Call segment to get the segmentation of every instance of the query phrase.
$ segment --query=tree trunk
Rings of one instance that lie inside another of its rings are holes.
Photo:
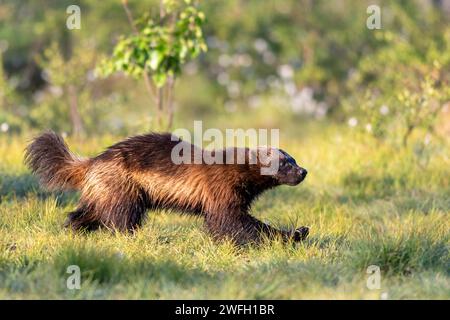
[[[169,76],[167,84],[167,101],[166,99],[167,109],[168,119],[167,128],[168,130],[172,128],[173,124],[174,111],[173,100],[173,92],[175,81],[175,77],[173,76]]]
[[[409,125],[407,128],[407,129],[404,135],[403,136],[402,143],[403,141],[403,147],[406,148],[408,144],[408,140],[411,134],[415,127],[414,125]]]
[[[149,74],[147,72],[147,68],[145,68],[144,78],[144,82],[148,93],[150,98],[150,99],[154,100],[155,103],[157,107],[156,120],[157,125],[161,127],[162,112],[159,107],[160,103],[160,101],[159,92],[157,88],[155,89],[151,82]]]
[[[157,88],[156,100],[157,104],[158,122],[159,129],[162,129],[163,127],[163,116],[162,116],[164,113],[164,93],[163,88]]]
[[[78,100],[77,91],[74,85],[69,85],[67,89],[68,96],[69,102],[70,113],[70,117],[72,124],[73,135],[77,137],[78,137],[84,132],[84,128],[83,124],[78,108]]]

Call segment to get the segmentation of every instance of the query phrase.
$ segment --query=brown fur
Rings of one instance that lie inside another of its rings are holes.
[[[307,227],[296,231],[281,231],[259,221],[249,214],[251,203],[263,191],[280,184],[274,176],[265,176],[260,174],[260,164],[214,164],[174,164],[171,159],[171,150],[180,141],[171,141],[171,135],[154,133],[129,138],[112,146],[96,157],[89,159],[82,159],[73,155],[68,149],[62,138],[52,132],[46,132],[34,140],[26,149],[25,162],[39,178],[41,183],[50,189],[81,190],[81,196],[77,209],[69,214],[67,225],[75,229],[85,229],[92,230],[102,226],[122,231],[133,230],[141,224],[145,213],[148,209],[170,209],[195,214],[204,215],[207,228],[214,238],[220,239],[228,237],[239,243],[259,241],[264,235],[270,238],[280,236],[285,240],[291,239],[298,240],[305,238],[308,232]],[[247,160],[251,151],[245,148],[245,153]]]

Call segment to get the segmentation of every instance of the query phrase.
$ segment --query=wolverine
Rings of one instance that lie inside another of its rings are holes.
[[[94,158],[82,158],[73,154],[60,136],[51,131],[47,131],[34,139],[25,150],[25,162],[34,174],[38,176],[40,183],[49,190],[80,190],[80,197],[78,205],[74,211],[69,214],[64,226],[77,230],[92,230],[103,228],[121,231],[133,231],[141,225],[147,210],[165,209],[204,216],[206,229],[215,240],[229,239],[238,244],[257,243],[264,239],[280,238],[284,241],[300,241],[306,238],[309,232],[307,227],[290,230],[280,230],[262,222],[250,215],[251,204],[262,192],[280,185],[297,185],[306,178],[307,171],[299,166],[293,158],[283,150],[271,147],[247,148],[231,148],[209,151],[190,144],[169,133],[153,133],[131,137],[113,145]],[[202,154],[200,161],[174,162],[174,148],[179,148],[180,142],[191,148],[182,148],[179,155],[186,159],[197,160],[194,154]],[[262,174],[263,169],[273,164],[278,164],[271,174]],[[207,156],[222,160],[211,163],[204,160]],[[231,152],[233,162],[226,161]],[[237,161],[239,154],[243,155],[242,161]]]

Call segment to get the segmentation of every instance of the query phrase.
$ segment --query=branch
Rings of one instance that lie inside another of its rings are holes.
[[[167,128],[170,130],[173,124],[174,109],[173,102],[173,90],[175,82],[175,76],[171,75],[168,80],[167,91],[167,97],[166,99],[168,107],[168,121]]]
[[[134,22],[134,20],[131,12],[128,6],[128,0],[122,0],[122,4],[127,16],[129,23],[132,28],[134,32],[134,33],[138,34],[139,33],[137,28]]]
[[[143,73],[145,86],[151,98],[152,99],[153,99],[156,104],[159,104],[156,89],[152,84],[147,71],[147,65],[145,65],[144,70],[144,75]],[[122,0],[122,5],[125,11],[130,25],[132,29],[135,34],[138,34],[139,32],[134,22],[134,19],[132,15],[131,11],[128,6],[128,0]],[[160,114],[158,114],[158,123],[160,120]]]

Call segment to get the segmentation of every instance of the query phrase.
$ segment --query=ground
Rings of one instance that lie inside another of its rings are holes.
[[[62,228],[66,213],[74,208],[78,197],[76,193],[57,194],[44,192],[22,163],[23,150],[31,135],[0,137],[0,298],[23,299],[49,298],[214,299],[301,299],[308,298],[341,299],[354,298],[359,299],[450,298],[449,232],[450,228],[450,163],[448,147],[437,146],[425,160],[413,154],[412,147],[402,149],[359,137],[347,128],[321,125],[305,134],[298,128],[289,129],[289,139],[281,139],[282,147],[297,159],[298,163],[309,170],[308,178],[297,187],[284,186],[264,194],[253,206],[254,216],[278,226],[306,225],[311,227],[309,240],[291,247],[275,242],[258,247],[235,248],[229,243],[215,243],[205,234],[201,219],[167,212],[149,212],[145,225],[133,235],[115,234],[105,231],[88,234],[74,234]],[[81,155],[93,155],[120,138],[116,137],[100,137],[79,141],[69,139],[70,146]],[[67,267],[75,264],[81,269],[81,289],[67,289]],[[380,267],[380,289],[368,289],[367,282],[374,283],[367,271],[370,264]]]

